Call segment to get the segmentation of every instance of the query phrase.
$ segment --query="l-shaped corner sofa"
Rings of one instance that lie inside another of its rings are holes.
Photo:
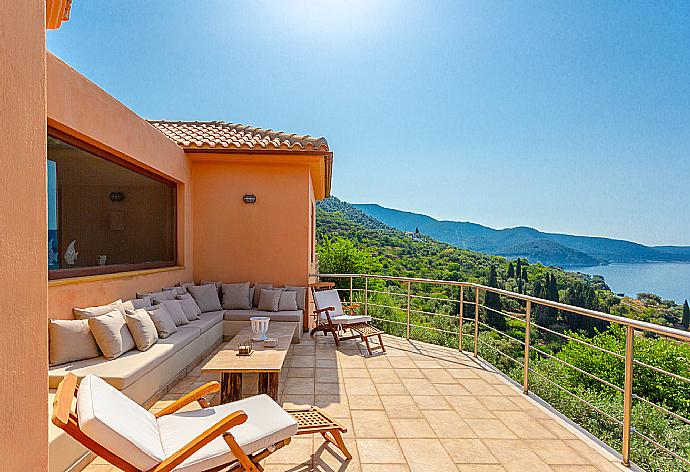
[[[292,323],[296,325],[293,343],[299,343],[303,330],[303,320],[309,306],[305,299],[304,310],[270,312],[260,311],[254,308],[247,310],[222,310],[202,313],[199,319],[178,327],[177,331],[165,339],[161,339],[146,351],[130,350],[114,360],[107,360],[104,356],[49,367],[48,415],[50,419],[57,386],[67,373],[74,373],[80,380],[85,376],[92,373],[97,375],[138,403],[148,408],[166,394],[168,390],[189,373],[221,342],[229,340],[250,324],[249,318],[253,316],[267,316],[276,321]],[[82,469],[92,459],[93,454],[63,431],[52,424],[49,419],[49,472],[75,472]]]

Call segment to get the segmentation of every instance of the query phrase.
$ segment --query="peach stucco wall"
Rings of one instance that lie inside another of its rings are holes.
[[[179,268],[140,275],[121,274],[117,276],[76,279],[51,282],[48,291],[48,315],[52,318],[71,318],[72,307],[106,303],[118,298],[132,298],[137,291],[149,291],[172,285],[177,282],[192,280],[193,253],[192,248],[193,227],[192,222],[192,194],[190,161],[181,148],[171,141],[133,112],[52,54],[47,53],[47,85],[48,121],[49,125],[105,150],[123,159],[168,178],[177,183],[177,247]]]
[[[306,284],[309,270],[311,234],[309,212],[311,180],[309,168],[306,164],[271,163],[271,156],[254,156],[243,161],[233,162],[210,156],[194,154],[192,166],[192,182],[195,190],[194,201],[194,278],[237,282],[246,281],[279,284]],[[245,204],[242,200],[243,194],[255,194],[258,200],[253,204]]]
[[[23,2],[1,1],[2,25],[0,30],[0,160],[2,167],[0,174],[0,288],[0,312],[4,318],[0,339],[0,420],[4,432],[0,437],[0,471],[42,471],[47,469],[48,459],[47,434],[47,344],[46,305],[47,251],[45,95],[45,64],[44,1],[32,0]]]

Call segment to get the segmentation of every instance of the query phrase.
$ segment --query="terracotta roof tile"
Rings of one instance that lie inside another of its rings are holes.
[[[147,120],[151,124],[181,147],[192,149],[214,149],[219,148],[257,150],[329,151],[327,140],[322,137],[317,138],[307,135],[288,134],[284,132],[219,121],[202,122],[198,121],[181,121]]]

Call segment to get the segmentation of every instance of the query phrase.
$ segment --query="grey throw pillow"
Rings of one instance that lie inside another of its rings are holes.
[[[109,313],[102,315],[93,317],[88,319],[88,325],[98,345],[104,356],[108,359],[114,359],[126,352],[136,347],[136,345],[128,328],[123,315],[118,310],[114,310]]]
[[[145,309],[137,309],[133,311],[127,311],[125,315],[126,322],[134,340],[137,348],[141,351],[146,351],[159,340],[156,327],[149,314]]]
[[[175,300],[177,295],[175,290],[162,290],[162,291],[150,293],[148,295],[152,301],[152,304],[157,304],[157,302],[164,300]]]
[[[221,296],[223,283],[220,281],[213,281],[201,280],[199,285],[203,285],[214,284],[218,292],[219,297]]]
[[[185,314],[189,322],[199,319],[199,315],[201,314],[201,310],[192,297],[189,293],[177,296],[177,297]]]
[[[187,318],[179,300],[160,300],[157,304],[163,305],[166,309],[176,326],[186,325],[190,322]]]
[[[222,284],[222,308],[226,310],[245,309],[251,309],[251,302],[249,297],[250,293],[250,286],[249,281],[245,283],[231,284]]]
[[[123,300],[119,299],[109,304],[100,306],[95,306],[84,308],[73,308],[73,314],[76,319],[81,320],[85,320],[97,316],[103,315],[108,313],[114,310],[118,310],[123,316],[125,311],[121,301]]]
[[[213,311],[218,311],[222,309],[215,284],[207,284],[193,287],[188,287],[188,290],[203,313]]]
[[[294,311],[298,310],[298,308],[296,296],[297,292],[288,290],[282,290],[280,295],[279,302],[279,311]]]
[[[297,310],[304,310],[305,306],[307,288],[298,286],[285,286],[285,290],[294,291],[296,292]]]
[[[177,332],[177,327],[164,305],[156,305],[146,310],[154,323],[160,339],[166,338],[176,332]]]
[[[280,297],[283,290],[261,289],[258,310],[263,311],[268,311],[277,312],[279,309]]]
[[[172,287],[167,287],[162,289],[163,292],[171,291],[173,292],[175,296],[181,295],[187,293],[187,291],[185,287],[179,286],[176,286]]]
[[[49,320],[49,362],[50,366],[97,357],[99,356],[98,347],[88,325],[88,320]]]
[[[272,284],[255,284],[254,288],[253,301],[252,305],[255,307],[259,307],[259,301],[262,289],[272,289]]]

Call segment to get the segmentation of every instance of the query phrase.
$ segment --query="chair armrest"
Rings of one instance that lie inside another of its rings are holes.
[[[353,311],[358,309],[362,306],[361,305],[357,303],[352,303],[354,304],[344,305],[342,307],[343,311]]]
[[[220,384],[214,381],[201,386],[180,398],[170,405],[166,407],[154,415],[158,418],[165,415],[173,413],[185,406],[195,401],[199,403],[202,408],[208,407],[208,403],[203,397],[208,394],[218,392],[220,389]]]
[[[166,472],[172,470],[197,451],[219,436],[226,434],[229,429],[245,422],[248,417],[244,411],[239,410],[232,413],[216,423],[184,446],[157,466],[150,471],[153,472]]]
[[[327,308],[319,309],[314,309],[313,312],[316,313],[328,312],[332,312],[335,311],[335,307],[325,307]]]

